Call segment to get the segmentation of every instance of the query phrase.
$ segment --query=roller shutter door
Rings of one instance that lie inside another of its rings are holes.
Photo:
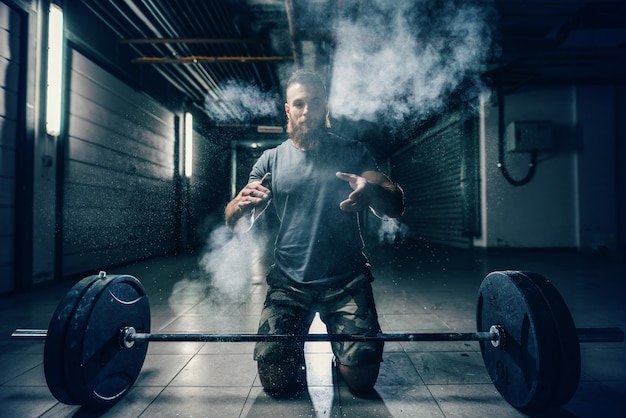
[[[176,247],[176,221],[174,175],[175,127],[174,115],[152,99],[125,84],[76,51],[70,51],[71,72],[69,77],[68,132],[65,146],[62,221],[62,275],[66,276],[172,252]]]
[[[4,3],[0,3],[0,293],[8,292],[14,289],[16,272],[16,236],[21,232],[16,229],[20,227],[16,217],[17,207],[17,170],[21,133],[21,127],[22,116],[18,113],[21,106],[20,93],[19,88],[23,71],[23,65],[20,59],[20,53],[24,40],[20,37],[22,20],[20,14]]]
[[[476,182],[477,177],[475,159],[471,145],[475,139],[473,125],[457,120],[448,123],[445,127],[433,129],[426,135],[392,156],[392,170],[394,180],[403,186],[406,196],[406,209],[402,221],[408,226],[410,235],[414,239],[422,240],[426,242],[462,248],[471,248],[472,237],[477,229],[476,225],[478,214],[475,206]]]

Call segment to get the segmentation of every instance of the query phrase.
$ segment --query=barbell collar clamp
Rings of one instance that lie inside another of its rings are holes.
[[[504,327],[499,324],[497,325],[492,325],[489,332],[495,337],[491,339],[492,346],[496,348],[504,348],[506,345],[506,333]]]
[[[121,328],[120,337],[120,347],[128,349],[133,348],[136,342],[136,335],[137,333],[135,328],[131,326]]]

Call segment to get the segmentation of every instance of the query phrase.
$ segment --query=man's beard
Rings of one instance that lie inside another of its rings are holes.
[[[300,125],[295,125],[290,118],[288,122],[286,131],[291,139],[297,144],[301,146],[306,147],[313,145],[320,139],[325,131],[325,127],[324,123],[320,123],[315,127],[310,128],[306,126]]]

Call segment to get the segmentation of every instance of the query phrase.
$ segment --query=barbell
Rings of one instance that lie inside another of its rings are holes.
[[[65,404],[108,408],[122,399],[137,379],[145,359],[149,342],[246,342],[269,341],[281,342],[342,341],[478,341],[485,366],[495,387],[508,403],[519,409],[544,409],[564,405],[572,398],[578,386],[581,366],[580,342],[624,342],[624,332],[618,328],[576,328],[566,303],[551,282],[535,272],[499,271],[487,274],[479,287],[476,317],[478,331],[459,333],[349,334],[309,334],[301,335],[150,333],[150,309],[145,289],[139,280],[129,275],[108,275],[103,272],[83,279],[73,286],[60,302],[50,321],[48,329],[17,329],[11,334],[14,340],[44,340],[44,374],[50,391],[57,400]]]

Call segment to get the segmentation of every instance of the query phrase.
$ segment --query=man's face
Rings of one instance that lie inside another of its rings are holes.
[[[292,84],[287,90],[286,94],[287,100],[285,104],[285,109],[288,119],[288,132],[295,135],[300,134],[307,135],[324,128],[327,111],[327,105],[325,99],[323,88],[314,85],[300,84]]]

